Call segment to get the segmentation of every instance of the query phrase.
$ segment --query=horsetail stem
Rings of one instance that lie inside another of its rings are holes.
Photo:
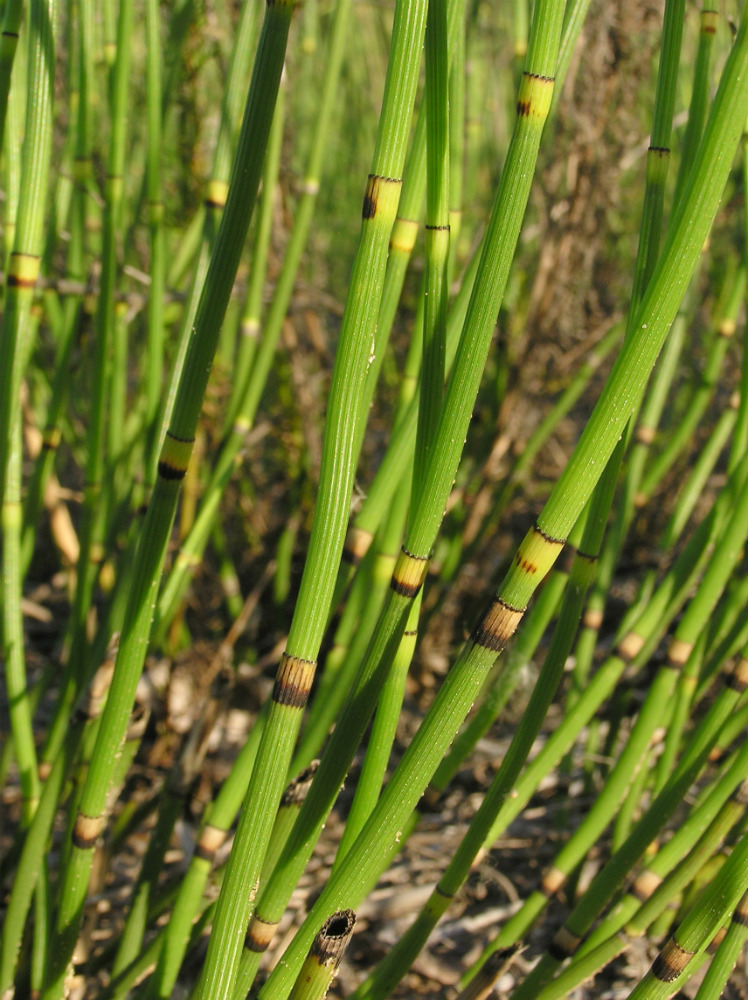
[[[630,995],[633,1000],[652,999],[670,996],[673,982],[692,971],[693,958],[709,943],[725,918],[733,911],[746,890],[748,882],[748,836],[744,835],[718,873],[689,913],[661,950],[648,973]]]
[[[59,911],[56,930],[61,946],[51,959],[44,997],[58,996],[64,985],[65,970],[77,936],[93,850],[104,823],[104,810],[110,773],[121,744],[145,652],[154,601],[181,482],[188,464],[209,368],[256,195],[263,155],[280,76],[293,4],[277,2],[268,7],[244,117],[227,204],[212,257],[174,407],[171,423],[161,450],[157,481],[143,528],[113,682],[82,797],[74,832],[71,856],[64,875],[63,903]]]
[[[417,442],[415,455],[413,492],[414,502],[418,498],[425,470],[429,462],[442,404],[445,373],[447,288],[447,269],[450,239],[449,220],[449,107],[448,95],[449,63],[447,49],[447,0],[430,0],[426,34],[427,192],[426,224],[426,263],[422,369]]]
[[[559,824],[582,807],[578,828],[517,918],[506,923],[470,987],[472,997],[508,960],[500,944],[517,936],[566,878],[566,898],[577,894],[575,863],[592,845],[612,856],[517,996],[559,997],[642,933],[665,933],[668,902],[683,890],[686,915],[708,881],[745,829],[739,784],[745,768],[746,593],[736,560],[744,532],[748,364],[737,370],[744,264],[728,217],[708,252],[698,253],[724,189],[735,139],[748,109],[746,26],[741,25],[705,130],[716,14],[710,0],[683,51],[698,54],[684,155],[644,227],[657,236],[674,186],[672,222],[657,266],[657,239],[642,239],[626,343],[589,426],[543,511],[542,504],[588,406],[596,357],[616,340],[613,296],[624,282],[619,226],[594,264],[597,278],[614,258],[617,280],[588,303],[566,288],[566,313],[547,338],[572,239],[561,231],[590,210],[584,193],[608,141],[589,147],[586,116],[601,106],[581,75],[572,97],[581,110],[545,130],[542,182],[523,221],[539,144],[586,11],[587,0],[539,0],[531,26],[526,2],[504,12],[451,0],[396,0],[389,10],[309,0],[287,62],[288,120],[271,109],[293,3],[269,1],[232,182],[227,183],[260,4],[201,12],[191,0],[177,0],[161,35],[155,2],[129,27],[130,1],[95,18],[92,0],[77,0],[65,14],[56,89],[55,171],[36,186],[52,192],[24,346],[0,337],[14,363],[0,374],[5,586],[3,642],[27,650],[30,682],[7,656],[13,730],[0,758],[10,788],[12,840],[0,868],[11,895],[0,955],[0,989],[57,998],[75,975],[119,1000],[145,975],[139,1000],[165,998],[176,988],[243,998],[267,958],[277,965],[259,992],[264,1000],[304,995],[321,968],[308,949],[331,913],[357,907],[425,815],[516,684],[518,664],[538,655],[546,626],[559,616],[549,655],[503,764],[423,912],[360,991],[384,993],[385,980],[397,980],[483,849],[520,813],[565,752],[595,796],[561,807]],[[237,646],[238,619],[221,648],[243,658],[225,731],[230,743],[248,680],[254,724],[221,788],[206,802],[209,769],[188,809],[184,794],[207,715],[203,711],[181,748],[158,709],[145,772],[134,758],[146,716],[132,704],[146,651],[165,657],[141,680],[149,705],[158,706],[166,663],[177,646],[196,668],[203,640],[256,573],[275,584]],[[448,643],[480,589],[492,598],[443,676],[427,654],[410,692],[442,687],[386,787],[383,778],[416,628]],[[330,824],[321,846],[344,826],[331,876],[284,956],[271,946],[377,703],[366,760],[347,823]],[[671,320],[674,326],[643,408],[598,580],[600,603],[588,602],[570,690],[525,763],[571,640],[594,561],[571,551],[588,520],[581,551],[606,520],[623,444]],[[652,147],[602,161],[626,171],[640,151],[649,177],[647,203],[663,191],[683,0],[668,0]],[[384,79],[394,11],[395,38],[353,275],[344,311],[345,201],[366,169],[343,133],[366,125]],[[247,270],[236,270],[270,128],[279,160],[265,162],[263,206],[250,278],[254,302],[277,273],[275,251],[288,249],[268,320],[253,306],[264,340],[240,342],[239,317]],[[25,92],[33,90],[23,46],[16,54],[4,133],[6,255],[16,246]],[[121,938],[105,940],[106,872],[132,840],[148,844],[130,902],[117,900],[114,920],[128,916]],[[501,177],[485,236],[467,213],[460,244],[462,156],[473,205],[479,179]],[[319,219],[284,331],[294,351],[269,373],[315,202]],[[329,739],[304,805],[281,798],[283,785]],[[655,483],[696,435],[701,452],[677,502],[675,475]],[[313,542],[289,636],[281,612],[301,580],[299,552],[312,528]],[[426,273],[407,274],[426,193]],[[124,149],[122,183],[100,195],[97,169]],[[171,523],[182,492],[182,549],[159,596],[161,571],[175,545]],[[494,26],[528,56],[497,68]],[[533,508],[534,527],[515,553],[509,538],[521,510]],[[303,738],[297,735],[320,658],[332,643]],[[56,685],[54,645],[69,597],[73,605]],[[470,244],[476,246],[449,310],[444,292]],[[297,170],[307,150],[329,153],[331,184],[320,169]],[[77,488],[97,462],[100,500],[89,489],[81,522]],[[641,540],[675,508],[649,565]],[[121,652],[94,675],[108,637],[122,628]],[[426,37],[426,91],[416,120],[412,106]],[[0,125],[11,43],[0,34]],[[621,606],[626,605],[610,656],[594,659],[597,631],[608,645]],[[694,347],[695,371],[679,359],[678,339],[696,331]],[[317,442],[324,470],[313,520],[308,472],[319,468]],[[6,266],[6,307],[22,297],[12,262]],[[189,604],[179,605],[205,549],[210,555]],[[195,972],[202,933],[214,924],[201,982]],[[126,117],[128,94],[145,96],[147,115]],[[180,482],[189,466],[189,490],[204,493],[196,517]],[[564,955],[569,967],[546,988],[537,985]],[[466,145],[460,115],[463,83],[470,83]],[[631,566],[645,571],[635,601],[628,598]],[[633,560],[615,566],[630,525]],[[178,762],[159,792],[164,750]],[[685,973],[706,957],[707,926]],[[597,44],[580,55],[581,73],[600,57]],[[632,212],[613,192],[611,205],[625,225]],[[712,692],[717,673],[737,654],[737,666]],[[161,358],[173,367],[160,404]],[[643,479],[657,505],[638,509]],[[243,799],[232,859],[222,865]],[[321,140],[325,115],[344,129]],[[91,373],[100,332],[107,359]],[[272,692],[266,669],[284,650]],[[339,346],[330,399],[326,365]],[[573,329],[579,306],[595,327]],[[217,348],[218,362],[207,397],[205,377]],[[235,301],[219,339],[218,330],[228,296]],[[540,243],[539,273],[525,266]],[[656,650],[670,628],[665,666]],[[679,808],[676,834],[662,824]],[[153,783],[141,800],[132,781]],[[620,804],[611,836],[601,831]],[[259,568],[266,544],[277,558]],[[204,164],[217,132],[213,169]],[[270,214],[275,228],[264,267]],[[335,236],[320,223],[334,213]],[[196,425],[205,398],[206,431]]]
[[[628,408],[615,406],[615,394],[620,391],[622,361],[620,357],[595,412],[605,414],[596,420],[594,414],[575,452],[535,527],[528,535],[518,551],[513,567],[487,614],[474,632],[469,648],[471,652],[482,649],[493,654],[499,651],[513,632],[524,611],[527,599],[541,578],[554,562],[563,543],[562,539],[554,532],[556,523],[566,524],[561,497],[567,504],[572,502],[568,496],[564,497],[566,482],[576,480],[576,487],[589,497],[589,490],[585,490],[585,480],[589,475],[589,467],[585,468],[581,459],[587,459],[594,467],[595,457],[584,455],[591,439],[588,435],[589,428],[597,425],[601,432],[607,429],[605,419],[610,417],[612,408],[618,434],[622,430],[628,416]],[[658,290],[661,296],[668,297],[664,292],[667,282],[673,280],[674,259],[670,255],[676,247],[679,253],[688,248],[694,264],[702,241],[694,238],[687,212],[680,215],[680,225],[676,227],[650,287]],[[415,593],[419,581],[412,549],[405,548],[393,577],[396,592]],[[731,75],[727,73],[721,89],[724,105],[717,101],[710,125],[714,129],[722,114],[730,121],[732,112],[730,101],[737,98],[725,81]],[[641,329],[646,330],[654,311],[654,293],[650,290],[644,300],[640,314]],[[454,694],[450,682],[459,672],[454,668],[435,704],[433,712],[442,707],[440,700]],[[382,811],[389,794],[395,795],[400,791],[397,771],[380,803]],[[699,160],[694,169],[694,177],[701,171],[710,173],[711,153]],[[424,732],[433,737],[427,718],[408,753],[414,752]],[[348,856],[338,874],[341,879],[347,863],[353,864],[358,852],[354,849]],[[725,162],[718,179],[724,183],[729,165]],[[671,321],[677,306],[677,299],[669,300]],[[603,435],[606,439],[611,453],[615,442],[615,436]],[[372,831],[376,829],[379,805],[370,824]],[[651,342],[647,346],[653,364],[658,343],[653,351]],[[737,142],[737,129],[732,121],[731,141]],[[634,352],[629,346],[628,358],[626,346],[621,357],[627,357],[629,361]],[[710,204],[712,212],[716,209],[716,197],[712,196]],[[689,193],[691,197],[698,196],[692,183]],[[681,274],[681,291],[685,286],[686,276]],[[663,337],[669,323],[665,323],[659,333]],[[573,507],[577,516],[581,506],[577,502]],[[627,389],[624,399],[634,401]],[[744,93],[740,98],[744,107],[746,102]],[[520,98],[520,114],[525,105]],[[328,888],[332,895],[334,879]],[[734,66],[732,71],[739,75],[740,70]],[[362,834],[359,843],[369,838]],[[639,339],[634,335],[629,344]],[[405,768],[406,755],[400,768]],[[612,406],[605,407],[610,399]],[[566,518],[571,518],[567,509]]]
[[[289,1000],[323,1000],[327,993],[352,935],[355,923],[355,916],[352,910],[343,910],[333,914],[323,925],[313,943],[308,956],[289,995]]]
[[[54,2],[30,4],[28,31],[28,84],[26,129],[13,249],[8,264],[8,275],[0,334],[3,361],[0,365],[0,498],[2,502],[3,554],[2,584],[3,604],[2,633],[11,724],[21,779],[24,821],[29,822],[37,806],[40,788],[27,687],[21,600],[22,596],[21,410],[20,403],[21,381],[31,348],[30,342],[34,327],[30,313],[40,265],[46,186],[43,179],[51,161],[52,147],[52,107],[55,49],[56,7]],[[21,13],[12,6],[6,10],[6,24],[12,35],[14,18]],[[12,40],[2,34],[5,44]]]
[[[414,101],[421,42],[425,28],[425,11],[423,3],[401,2],[396,5],[392,44],[379,131],[362,208],[362,226],[332,378],[320,474],[320,487],[307,558],[285,652],[277,676],[270,713],[262,737],[217,911],[205,966],[194,996],[198,999],[218,991],[231,992],[236,975],[243,935],[254,906],[257,882],[273,819],[316,667],[316,659],[326,623],[342,548],[354,473],[356,429],[362,418],[361,399],[377,310],[381,296],[388,243],[398,205],[408,123]]]
[[[709,965],[696,996],[696,1000],[717,1000],[723,993],[734,968],[738,961],[748,935],[748,892],[741,899],[733,912],[729,927]]]
[[[426,557],[413,555],[404,548],[393,571],[389,595],[380,626],[375,635],[349,706],[335,730],[297,826],[300,830],[302,822],[308,814],[306,829],[316,829],[330,808],[330,794],[339,784],[339,773],[344,774],[352,751],[360,739],[371,709],[372,692],[380,690],[385,671],[395,653],[410,606],[420,589],[427,564]],[[525,99],[521,102],[518,127],[520,136],[527,128],[534,137],[534,143],[527,155],[534,156],[542,127],[542,115],[536,120],[533,113],[532,84]],[[538,19],[536,24],[537,40],[533,52],[533,58],[548,60],[548,33],[559,32],[558,11],[554,9],[554,17],[549,20]],[[295,832],[289,845],[286,867],[291,871],[298,868],[313,840],[309,835]],[[290,877],[285,888],[278,882],[278,890],[271,881],[276,906],[284,905],[294,878]],[[303,842],[308,845],[302,855],[299,850]],[[515,215],[514,220],[518,227],[521,216]],[[348,856],[342,864],[341,871],[347,866]]]

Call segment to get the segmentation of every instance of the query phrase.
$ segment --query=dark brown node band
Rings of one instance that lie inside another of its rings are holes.
[[[308,699],[316,667],[316,661],[306,660],[283,653],[272,695],[273,700],[278,704],[293,708],[304,708]]]
[[[42,443],[42,450],[53,451],[58,448],[61,440],[61,431],[55,427],[49,429],[44,433]]]
[[[245,938],[245,947],[250,951],[257,953],[264,953],[267,949],[272,941],[277,927],[277,922],[272,922],[266,921],[255,914],[252,919]]]
[[[597,562],[598,556],[593,554],[587,553],[582,550],[577,550],[577,554],[580,559],[592,564]]]
[[[517,103],[517,112],[518,116],[527,117],[530,115],[532,104],[531,100],[525,100],[519,99]],[[541,81],[547,83],[555,83],[555,78],[551,76],[545,76],[540,74],[536,74],[524,71],[522,76],[528,79]]]
[[[158,475],[165,480],[182,480],[186,474],[186,468],[182,469],[172,466],[163,460],[160,460],[157,467]]]
[[[377,207],[376,194],[376,184],[377,176],[369,174],[363,202],[362,213],[362,218],[366,220],[375,217]]]
[[[390,588],[398,594],[409,599],[414,599],[422,587],[427,565],[429,556],[417,556],[402,547],[401,553],[390,580]],[[401,565],[403,555],[407,561],[405,565]]]
[[[551,544],[562,546],[566,545],[566,539],[558,538],[551,535],[542,529],[539,524],[535,523],[533,531],[538,534],[547,542]]]
[[[719,16],[717,11],[706,10],[701,13],[701,32],[705,34],[716,34]]]
[[[663,982],[673,982],[684,970],[695,953],[688,951],[678,944],[672,937],[666,944],[652,965],[652,973],[654,977]]]
[[[103,825],[103,816],[91,817],[79,812],[76,820],[72,835],[72,842],[74,846],[82,850],[90,850],[95,847]]]
[[[574,934],[565,927],[561,927],[554,937],[548,949],[549,954],[558,961],[564,961],[568,958],[574,955],[582,940],[579,936]]]
[[[167,431],[160,459],[157,468],[158,474],[164,479],[173,481],[183,479],[186,473],[192,446],[195,438],[182,438],[169,431]]]
[[[28,275],[13,273],[12,264],[7,277],[7,287],[12,288],[34,288],[36,284],[36,275]],[[40,261],[39,255],[34,255],[21,252],[15,252],[11,254],[11,260],[20,258],[32,261]]]
[[[744,692],[748,686],[748,659],[742,658],[740,660],[726,678],[726,686],[740,693]]]
[[[413,584],[398,580],[394,576],[391,578],[390,585],[391,589],[400,595],[409,599],[412,599],[416,597],[422,585],[421,583]]]
[[[472,642],[481,647],[496,652],[500,652],[514,633],[526,609],[516,609],[499,598],[494,598],[472,636]]]
[[[748,894],[745,894],[740,901],[733,914],[732,919],[733,922],[741,926],[748,927]]]
[[[398,184],[402,182],[398,179],[373,174],[369,174],[363,202],[362,213],[362,219],[367,220],[374,218],[377,212],[378,200],[378,189],[381,184],[386,184],[391,183]]]

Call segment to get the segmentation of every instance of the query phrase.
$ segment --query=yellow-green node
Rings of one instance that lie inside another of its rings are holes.
[[[371,174],[368,178],[362,209],[362,219],[371,220],[378,216],[384,220],[393,219],[396,215],[402,183],[401,179],[383,177]]]
[[[540,75],[532,74],[525,71],[520,82],[517,106],[517,114],[521,117],[531,118],[539,122],[544,122],[550,110],[554,86],[554,78]]]
[[[9,262],[7,283],[8,287],[33,288],[38,278],[40,266],[40,258],[35,255],[16,251],[12,253]]]
[[[235,420],[231,432],[239,436],[244,436],[252,429],[252,422],[244,416],[240,415]]]
[[[654,147],[650,146],[648,150],[646,172],[647,184],[664,184],[666,180],[669,166],[670,150],[665,147]]]
[[[303,180],[300,186],[301,193],[314,197],[319,193],[320,185],[318,178],[308,177]]]
[[[520,544],[514,559],[514,566],[527,576],[531,577],[536,584],[540,582],[552,567],[565,544],[565,540],[555,539],[547,534],[536,524],[528,533]]]
[[[260,327],[259,320],[253,317],[243,320],[241,324],[241,336],[247,338],[257,340]]]
[[[205,204],[211,207],[220,208],[224,207],[227,199],[229,184],[225,181],[216,179],[212,179],[206,184]]]
[[[20,503],[16,502],[4,502],[2,508],[2,519],[3,527],[7,529],[13,529],[18,530],[22,522],[22,508]]]
[[[448,254],[450,241],[450,228],[448,224],[445,226],[425,226],[425,240],[427,255],[431,256],[437,260],[445,260]]]
[[[181,478],[185,475],[193,449],[194,438],[182,439],[167,431],[162,448],[158,466],[159,474],[168,479]]]
[[[410,254],[415,246],[418,230],[418,222],[413,220],[405,219],[399,217],[395,220],[390,241],[390,247],[406,254]]]
[[[398,557],[391,579],[390,586],[397,593],[408,598],[415,598],[423,583],[428,569],[428,557],[419,557],[411,554],[403,548]]]
[[[716,33],[719,21],[719,15],[717,11],[707,10],[701,11],[701,22],[700,29],[702,34],[714,34]]]

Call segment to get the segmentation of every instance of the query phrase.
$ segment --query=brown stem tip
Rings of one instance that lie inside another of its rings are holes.
[[[355,924],[356,918],[353,910],[347,909],[335,913],[325,922],[318,934],[310,950],[310,956],[314,956],[324,965],[337,967],[341,960],[350,940]]]

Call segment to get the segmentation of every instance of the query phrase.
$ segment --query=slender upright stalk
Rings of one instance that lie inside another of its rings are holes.
[[[256,885],[301,719],[316,668],[316,660],[327,621],[342,550],[355,469],[357,429],[364,416],[361,405],[375,323],[381,296],[390,234],[397,210],[409,123],[414,100],[426,12],[421,0],[402,0],[396,6],[391,49],[379,132],[363,203],[362,229],[334,365],[326,422],[318,498],[307,557],[286,648],[279,667],[268,720],[264,730],[217,909],[206,962],[194,996],[201,999],[232,991],[246,927],[254,906]]]
[[[57,919],[58,949],[52,954],[44,995],[50,998],[62,994],[66,969],[77,936],[94,848],[105,821],[106,796],[111,774],[123,738],[145,654],[156,593],[181,484],[189,460],[209,370],[255,200],[281,72],[293,3],[276,2],[268,7],[244,117],[227,203],[195,320],[195,328],[180,381],[170,426],[161,451],[157,480],[141,536],[113,682],[83,792],[73,835],[73,846],[63,880],[62,903]]]
[[[28,29],[27,112],[19,197],[13,249],[8,265],[8,277],[0,335],[2,347],[0,370],[0,494],[2,500],[3,556],[2,579],[3,608],[2,627],[6,681],[12,728],[22,787],[24,821],[28,824],[37,806],[40,788],[27,687],[21,600],[22,594],[21,536],[22,532],[21,477],[21,420],[20,393],[21,381],[31,348],[31,336],[35,327],[31,318],[31,309],[43,245],[43,224],[48,173],[52,150],[52,110],[55,56],[56,5],[53,0],[37,0],[30,5]]]

